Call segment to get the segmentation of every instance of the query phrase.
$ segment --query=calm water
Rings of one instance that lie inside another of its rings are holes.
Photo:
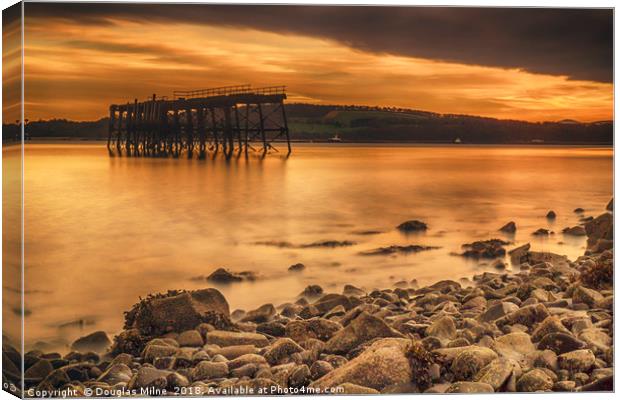
[[[340,291],[346,282],[368,289],[391,286],[399,280],[416,278],[420,283],[467,277],[493,267],[453,256],[463,243],[502,236],[496,230],[511,219],[519,226],[516,236],[507,238],[518,245],[531,241],[533,249],[554,251],[574,258],[583,253],[585,240],[556,234],[547,239],[531,237],[531,232],[542,227],[560,232],[563,227],[577,225],[579,217],[571,210],[581,206],[589,216],[601,213],[612,194],[612,150],[588,148],[446,147],[315,145],[298,145],[289,160],[273,154],[265,159],[211,160],[110,158],[102,145],[83,145],[29,145],[26,149],[25,171],[26,287],[26,344],[41,340],[63,343],[99,328],[114,334],[122,327],[122,312],[148,293],[172,289],[205,287],[207,283],[190,279],[224,266],[234,271],[254,270],[262,278],[253,283],[235,284],[221,289],[234,309],[290,301],[309,284],[319,284],[329,291]],[[357,254],[362,251],[395,244],[441,245],[441,249],[411,255],[367,257]],[[255,244],[261,241],[287,241],[296,245],[325,240],[348,240],[358,243],[351,247],[328,249],[281,248]],[[404,236],[393,228],[409,218],[426,221],[430,228],[426,234]],[[289,265],[300,262],[308,267],[300,274],[287,273]],[[87,324],[80,329],[58,326],[81,318]],[[552,224],[544,216],[552,208],[559,216]],[[359,235],[368,230],[383,232],[375,235]]]

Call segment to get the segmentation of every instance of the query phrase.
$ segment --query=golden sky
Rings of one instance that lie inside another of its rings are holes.
[[[329,39],[226,26],[217,26],[186,22],[140,21],[110,18],[107,24],[89,24],[67,19],[32,17],[26,19],[25,37],[26,115],[30,120],[56,118],[91,120],[106,116],[109,103],[124,103],[135,98],[143,99],[152,94],[171,96],[174,89],[197,89],[227,85],[250,83],[254,86],[287,85],[290,102],[397,106],[444,113],[468,114],[533,121],[572,119],[583,121],[611,120],[613,111],[613,84],[570,79],[566,77],[531,73],[522,70],[470,65],[359,50]]]

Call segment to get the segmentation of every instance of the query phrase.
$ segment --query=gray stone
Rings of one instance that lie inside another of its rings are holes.
[[[312,318],[307,320],[294,320],[289,322],[286,326],[286,336],[294,340],[295,342],[300,343],[307,341],[309,339],[318,339],[324,341],[328,340],[338,331],[342,329],[342,325],[337,322],[332,321],[322,318]]]
[[[451,364],[451,369],[457,380],[469,380],[475,376],[480,370],[499,357],[493,350],[485,347],[473,346],[469,346],[457,354],[454,358]]]
[[[398,339],[388,338],[378,340],[371,345],[358,356],[350,361],[314,382],[309,386],[323,389],[335,387],[344,383],[350,383],[375,389],[380,391],[387,386],[411,382],[413,377],[409,361],[404,353],[411,342],[405,339]]]
[[[402,337],[401,334],[393,330],[381,319],[362,311],[359,316],[352,321],[343,329],[337,332],[326,344],[325,351],[334,354],[345,354],[366,341],[377,338],[390,337]]]
[[[572,336],[571,334],[554,332],[546,335],[542,338],[538,345],[538,349],[543,350],[547,349],[552,351],[559,355],[570,352],[576,350],[581,349],[586,347],[586,343]]]
[[[435,320],[426,330],[426,336],[433,336],[437,337],[442,340],[450,340],[455,338],[457,333],[456,326],[452,317],[447,316],[443,316]]]
[[[459,381],[453,383],[446,389],[445,393],[493,393],[494,391],[492,386],[486,383],[480,382],[475,382]]]
[[[183,332],[178,336],[177,341],[180,347],[200,347],[204,345],[203,336],[196,330],[188,330]]]
[[[221,378],[228,376],[229,370],[227,363],[221,362],[201,361],[192,371],[191,377],[193,381],[198,381],[214,379]]]
[[[132,372],[130,368],[126,365],[122,363],[117,363],[110,366],[97,380],[97,381],[106,383],[110,385],[114,385],[120,383],[128,383],[132,376]]]
[[[475,375],[474,380],[477,382],[485,383],[491,385],[495,391],[498,391],[506,382],[513,372],[514,364],[508,360],[504,359],[496,359],[483,368]]]
[[[524,374],[517,382],[517,390],[520,392],[528,392],[547,391],[551,390],[553,386],[553,382],[552,378],[541,369],[534,369]]]
[[[86,336],[80,338],[74,341],[71,346],[72,349],[81,352],[85,352],[92,351],[96,353],[103,353],[109,348],[112,343],[108,336],[105,332],[101,331],[97,331]]]
[[[269,343],[268,339],[263,335],[249,332],[236,332],[216,330],[207,333],[207,344],[215,344],[223,347],[239,345],[252,345],[260,348],[268,345]]]
[[[296,343],[296,342],[289,338],[281,338],[272,343],[264,354],[265,359],[271,364],[276,364],[282,359],[291,355],[291,354],[303,351],[304,349]]]
[[[172,372],[168,371],[164,371],[149,367],[141,367],[138,371],[131,379],[127,385],[129,390],[150,389],[165,389],[167,386],[167,376]]]
[[[593,353],[590,349],[580,349],[582,350],[577,350],[563,354],[558,357],[558,363],[560,368],[569,370],[570,371],[587,371],[591,369],[595,361],[595,357]]]

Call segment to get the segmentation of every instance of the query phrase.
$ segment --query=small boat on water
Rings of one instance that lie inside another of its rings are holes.
[[[336,134],[331,138],[330,137],[329,142],[335,143],[339,143],[343,141],[342,140],[339,136],[340,135]]]

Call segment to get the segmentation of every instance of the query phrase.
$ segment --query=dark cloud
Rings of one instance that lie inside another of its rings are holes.
[[[364,51],[425,58],[470,64],[509,68],[521,68],[530,72],[569,76],[570,78],[609,82],[613,80],[613,11],[609,9],[483,8],[379,7],[303,6],[168,5],[51,3],[26,3],[26,17],[31,16],[63,18],[91,24],[111,24],[113,19],[119,18],[143,22],[155,21],[182,22],[248,28],[282,33],[298,34],[334,40]]]

